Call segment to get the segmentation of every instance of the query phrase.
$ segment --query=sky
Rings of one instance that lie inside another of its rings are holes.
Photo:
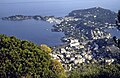
[[[72,0],[0,0],[0,3],[7,3],[20,2],[35,2],[48,1],[57,1],[61,2],[68,1],[69,2],[70,1],[74,1]],[[108,3],[117,2],[119,2],[120,4],[120,0],[83,0],[86,1],[99,1],[107,3],[106,2]],[[81,1],[79,0],[73,0],[76,1]]]
[[[33,3],[31,2],[35,3],[48,2],[53,2],[53,1],[57,3],[66,3],[66,4],[71,2],[72,3],[76,3],[74,2],[78,3],[83,4],[83,5],[86,4],[90,4],[91,2],[97,5],[105,5],[109,7],[110,6],[111,7],[115,7],[119,8],[120,6],[120,0],[0,0],[0,4],[12,3],[10,4],[15,3]],[[75,5],[77,4],[72,4]],[[81,3],[81,2],[82,2],[83,3]],[[87,2],[88,3],[86,3],[86,2]]]
[[[101,7],[112,10],[116,12],[119,10],[120,10],[120,0],[0,0],[0,7],[1,5],[0,9],[4,10],[2,9],[5,8],[3,9],[8,8],[9,8],[7,5],[6,7],[6,4],[10,4],[12,5],[9,7],[11,7],[14,6],[14,5],[11,4],[13,4],[16,4],[16,7],[17,8],[23,7],[19,5],[21,5],[21,3],[24,7],[24,8],[28,6],[31,7],[35,7],[39,8],[41,4],[42,7],[48,8],[48,6],[50,10],[50,8],[54,8],[56,7],[61,8],[60,10],[64,9],[69,10],[67,9],[72,10],[79,9],[83,8],[81,9],[85,8],[98,7],[98,6]],[[33,4],[31,3],[35,3],[35,5]],[[28,7],[27,11],[29,9]],[[13,7],[14,9],[15,7]],[[11,8],[9,9],[13,9]]]

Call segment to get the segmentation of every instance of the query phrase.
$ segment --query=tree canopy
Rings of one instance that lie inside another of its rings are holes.
[[[118,17],[117,15],[118,19],[119,24],[120,22],[120,9],[118,12]]]
[[[26,77],[26,78],[28,77],[33,78],[31,77],[36,78],[57,78],[61,77],[58,75],[64,72],[57,72],[60,70],[53,70],[54,65],[53,60],[50,55],[47,52],[43,52],[45,51],[46,51],[51,52],[48,50],[45,49],[47,48],[44,48],[44,51],[42,50],[41,50],[39,46],[35,45],[34,43],[23,40],[20,40],[14,37],[15,36],[9,37],[5,35],[0,35],[0,78],[17,78]],[[50,48],[46,47],[48,48],[46,49],[51,49]],[[64,69],[61,70],[64,71]]]
[[[69,78],[120,78],[120,64],[116,64],[106,65],[92,64],[87,64],[82,67],[80,68],[82,69],[78,69],[71,71],[71,72],[69,76]]]
[[[46,45],[45,44],[41,44],[40,47],[41,50],[48,53],[51,53],[52,49],[51,51],[51,48],[50,48]]]

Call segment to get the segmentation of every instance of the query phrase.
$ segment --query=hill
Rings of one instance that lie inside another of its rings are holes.
[[[40,47],[31,42],[26,41],[24,40],[20,40],[16,38],[13,36],[9,37],[5,35],[0,35],[0,78],[25,78],[23,77],[30,78],[65,78],[65,75],[64,70],[61,64],[57,61],[52,59],[50,55],[49,56],[48,52],[44,52],[48,50],[44,50],[44,51],[40,49]]]
[[[84,9],[79,10],[75,10],[71,12],[70,12],[68,16],[70,16],[83,19],[90,21],[98,22],[105,23],[115,23],[115,19],[117,16],[118,15],[114,12],[110,10],[99,7],[92,7],[94,8]]]

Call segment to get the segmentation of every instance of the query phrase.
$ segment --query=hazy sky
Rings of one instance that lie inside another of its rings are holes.
[[[0,0],[0,3],[7,3],[20,2],[33,2],[46,1],[59,1],[61,2],[64,1],[62,2],[67,1],[74,1],[72,0]],[[109,3],[116,2],[120,3],[120,0],[83,0],[86,1],[95,1],[108,2]],[[76,1],[82,1],[80,0],[73,0]]]
[[[69,12],[76,9],[81,9],[85,8],[98,7],[98,6],[101,7],[112,10],[116,12],[120,9],[120,0],[0,0],[0,10],[3,10],[0,13],[2,15],[4,15],[6,13],[11,13],[11,14],[15,12],[20,13],[24,11],[24,13],[32,13],[30,12],[39,13],[40,11],[44,12],[48,12],[48,10],[52,12],[53,10],[54,12],[57,11],[55,12],[60,11],[58,12],[62,14],[64,11],[68,13]]]

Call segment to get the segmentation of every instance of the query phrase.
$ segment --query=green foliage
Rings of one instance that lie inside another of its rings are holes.
[[[58,74],[58,78],[66,78],[66,74],[62,65],[58,60],[53,60],[51,64],[51,67],[54,73]]]
[[[120,64],[105,65],[101,65],[93,64],[95,65],[89,64],[87,65],[85,65],[82,69],[76,70],[70,72],[69,78],[120,78]]]
[[[0,78],[23,78],[21,77],[29,78],[33,77],[34,78],[58,78],[59,74],[58,76],[59,73],[55,73],[55,71],[53,71],[51,67],[51,63],[53,62],[50,56],[47,52],[43,52],[40,48],[40,47],[36,45],[31,42],[25,41],[20,40],[14,37],[8,37],[5,35],[0,35]]]
[[[20,40],[14,37],[8,37],[5,35],[0,35],[0,78],[67,78],[66,74],[62,65],[58,60],[53,60],[48,53],[50,52],[50,48],[49,47],[45,45],[45,48],[42,48],[38,46],[31,42],[25,41]],[[92,64],[89,64],[85,65],[81,65],[80,68],[70,72],[69,74],[69,78],[120,78],[120,64],[102,65]]]
[[[40,44],[40,49],[45,52],[50,53],[52,52],[51,47],[50,49],[47,45],[43,44],[41,46]]]
[[[80,78],[80,74],[78,70],[74,70],[70,72],[69,78]]]

